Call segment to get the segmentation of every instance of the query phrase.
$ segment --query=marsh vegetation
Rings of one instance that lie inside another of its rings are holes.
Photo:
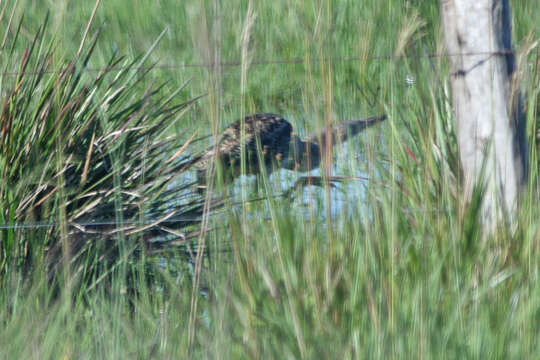
[[[470,204],[462,202],[461,176],[448,90],[448,63],[442,46],[438,2],[385,0],[351,1],[254,2],[109,0],[100,4],[92,17],[94,4],[85,1],[1,1],[0,25],[0,358],[201,358],[536,358],[540,356],[539,215],[537,131],[540,87],[540,60],[533,42],[540,37],[540,12],[532,1],[514,1],[515,42],[526,105],[530,163],[529,184],[521,203],[515,232],[502,228],[489,237],[480,232],[479,190]],[[196,191],[194,171],[186,165],[230,122],[257,111],[283,114],[301,136],[319,132],[331,123],[385,113],[388,119],[336,148],[313,174],[282,170],[257,182],[258,188],[215,181],[213,197]],[[298,187],[293,196],[283,196],[283,181],[293,183],[304,175],[321,176],[321,186]]]

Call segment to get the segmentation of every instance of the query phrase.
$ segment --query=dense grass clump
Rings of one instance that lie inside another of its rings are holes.
[[[539,214],[537,131],[540,89],[539,57],[533,41],[540,36],[540,13],[531,2],[514,2],[514,29],[521,86],[527,106],[527,135],[530,146],[529,185],[522,196],[516,229],[499,228],[491,237],[480,232],[479,188],[472,202],[463,202],[458,151],[451,111],[446,58],[443,54],[437,1],[318,1],[288,2],[146,1],[109,0],[99,6],[89,31],[84,31],[94,8],[85,2],[19,0],[19,6],[0,12],[1,34],[7,34],[0,50],[0,274],[0,357],[13,358],[369,358],[470,358],[519,359],[540,357]],[[389,120],[335,149],[331,162],[321,162],[322,187],[301,188],[284,198],[281,191],[299,175],[284,171],[257,180],[259,195],[248,179],[215,191],[216,198],[194,194],[189,159],[208,143],[192,139],[216,134],[226,124],[251,112],[282,112],[300,134],[315,132],[336,121],[386,112]],[[53,10],[49,26],[40,26],[45,10]],[[242,200],[238,204],[227,200],[226,193]]]
[[[46,43],[45,25],[19,54],[13,44],[6,44],[3,49],[3,88],[4,100],[0,113],[1,175],[0,210],[2,252],[0,256],[0,277],[19,271],[23,273],[45,270],[52,282],[64,270],[65,286],[71,286],[81,280],[90,287],[96,286],[104,276],[132,256],[153,247],[153,240],[159,239],[161,247],[172,234],[199,222],[204,200],[193,193],[192,184],[178,176],[187,170],[188,158],[179,136],[172,134],[169,129],[188,109],[195,100],[177,103],[173,95],[164,96],[156,86],[143,86],[142,81],[151,68],[140,69],[145,60],[127,61],[114,55],[105,68],[98,72],[88,71],[88,64],[97,42],[97,36],[72,60],[55,62],[55,42]],[[16,33],[15,41],[25,42]],[[12,74],[7,71],[15,67],[17,72]]]

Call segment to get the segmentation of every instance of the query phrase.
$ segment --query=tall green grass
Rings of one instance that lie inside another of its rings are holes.
[[[0,275],[4,277],[18,271],[25,273],[44,270],[52,281],[64,277],[63,288],[69,289],[74,283],[83,283],[91,289],[119,264],[126,266],[128,254],[135,256],[142,250],[153,248],[157,238],[162,246],[171,234],[181,231],[198,222],[205,202],[194,193],[192,183],[178,177],[186,172],[189,159],[186,155],[186,145],[170,129],[197,99],[179,103],[174,97],[183,87],[171,94],[163,94],[158,86],[147,86],[142,83],[150,68],[140,68],[147,56],[132,61],[113,56],[107,67],[97,72],[88,72],[88,63],[98,39],[98,34],[70,61],[59,61],[60,66],[55,66],[55,42],[46,42],[46,22],[21,53],[10,43],[4,45],[3,88],[5,96],[0,117],[1,190],[0,195],[1,242]],[[26,42],[19,38],[20,31],[15,33],[14,41]],[[12,74],[9,69],[15,66],[18,72]]]
[[[122,138],[117,146],[103,144],[112,170],[109,182],[99,183],[101,158],[89,168],[99,186],[111,188],[130,186],[120,169],[133,173],[142,166],[156,170],[155,179],[162,179],[160,171],[174,173],[182,168],[171,168],[165,161],[198,129],[198,135],[212,134],[245,111],[272,111],[285,113],[299,132],[316,131],[329,122],[381,112],[389,114],[389,121],[335,150],[335,166],[322,169],[331,175],[367,175],[370,181],[357,181],[331,188],[308,188],[291,199],[279,198],[280,180],[266,182],[261,191],[267,200],[237,206],[229,203],[225,212],[210,217],[205,234],[178,250],[162,251],[151,262],[146,254],[123,257],[135,292],[126,288],[125,273],[104,265],[112,286],[83,285],[68,296],[55,296],[39,264],[21,272],[20,253],[42,258],[31,239],[46,236],[70,244],[69,221],[72,211],[67,200],[86,191],[80,185],[91,134],[43,137],[49,147],[38,146],[8,188],[2,183],[4,221],[32,221],[30,217],[15,218],[8,205],[34,189],[45,169],[32,164],[51,164],[47,174],[61,190],[43,213],[66,227],[50,232],[39,230],[1,230],[4,261],[0,294],[0,353],[6,358],[128,358],[202,358],[537,358],[540,354],[538,339],[540,316],[538,209],[538,160],[536,142],[539,88],[538,55],[534,52],[523,61],[523,90],[527,97],[531,168],[529,185],[523,197],[517,230],[512,233],[502,228],[489,238],[480,233],[478,203],[465,204],[461,199],[459,166],[447,84],[446,59],[420,57],[427,52],[441,52],[437,2],[353,1],[253,2],[255,19],[246,44],[240,40],[246,21],[247,2],[137,2],[128,6],[124,0],[104,1],[94,20],[104,27],[86,67],[105,66],[115,50],[128,55],[127,66],[140,54],[145,54],[166,26],[170,28],[148,60],[171,64],[239,60],[259,59],[306,58],[299,64],[261,66],[247,62],[238,67],[150,70],[143,79],[129,71],[104,75],[104,80],[75,62],[63,86],[57,85],[58,74],[52,74],[40,83],[28,77],[29,90],[17,93],[16,80],[1,79],[5,99],[28,99],[27,105],[17,112],[21,133],[10,154],[25,151],[23,145],[35,141],[22,119],[34,119],[40,101],[51,89],[57,114],[68,104],[79,104],[77,94],[97,92],[90,104],[61,118],[65,129],[78,129],[90,122],[105,140],[131,120],[129,114],[138,114],[149,127],[133,133],[135,139]],[[92,5],[66,1],[62,6],[19,0],[9,34],[20,34],[11,51],[0,54],[5,70],[18,70],[47,5],[55,9],[48,31],[54,31],[57,47],[40,46],[36,59],[50,59],[51,68],[62,68],[77,51]],[[148,197],[161,203],[144,202],[143,209],[128,216],[164,215],[171,204],[181,204],[184,188],[144,187]],[[540,13],[528,2],[515,2],[514,13],[517,45],[524,45],[529,31],[538,38]],[[199,94],[209,93],[178,120],[167,111],[169,95],[189,77],[193,81],[173,99],[180,105]],[[128,221],[124,214],[135,201],[113,190],[105,208],[117,224]],[[70,137],[82,152],[72,189],[62,166],[69,154]],[[127,93],[105,111],[102,103],[130,77]],[[151,112],[143,99],[149,84],[168,82],[149,99]],[[140,156],[127,145],[142,149],[138,138],[157,148]],[[409,55],[401,59],[370,59],[367,55]],[[366,60],[341,62],[337,57],[366,56]],[[108,244],[122,244],[123,234],[110,236]],[[330,213],[343,190],[347,201]],[[26,19],[18,32],[15,26],[24,11]],[[188,151],[194,152],[204,145],[194,142]],[[1,22],[6,30],[10,7]],[[73,83],[76,73],[82,75],[78,86]],[[119,254],[134,254],[129,246]],[[414,85],[407,85],[405,78],[414,78]],[[21,244],[18,253],[9,244]]]

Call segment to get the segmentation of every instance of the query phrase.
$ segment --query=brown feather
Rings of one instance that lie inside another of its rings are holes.
[[[200,181],[204,177],[207,170],[215,157],[220,162],[224,169],[229,169],[233,170],[233,178],[239,174],[241,160],[241,153],[245,150],[246,162],[246,169],[248,173],[258,173],[260,169],[259,158],[257,148],[257,141],[260,141],[262,160],[268,171],[272,171],[272,162],[288,158],[289,145],[292,129],[292,125],[280,115],[265,113],[259,113],[244,117],[244,135],[242,138],[242,121],[238,120],[226,128],[217,140],[217,145],[209,148],[203,153],[194,165],[198,172],[198,177]]]

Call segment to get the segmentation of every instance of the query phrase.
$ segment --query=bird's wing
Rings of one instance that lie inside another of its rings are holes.
[[[205,168],[211,160],[215,157],[215,152],[227,164],[240,160],[242,148],[250,154],[256,154],[257,150],[257,138],[261,139],[260,140],[263,152],[266,151],[269,155],[280,154],[287,156],[292,128],[289,122],[279,115],[267,113],[256,113],[258,114],[249,115],[244,118],[244,132],[242,135],[242,121],[238,120],[225,128],[216,141],[217,145],[209,147],[202,155],[200,159],[194,166],[198,168]]]
[[[232,124],[224,130],[218,147],[220,153],[228,153],[235,154],[239,157],[244,144],[246,151],[255,153],[257,150],[257,138],[259,138],[261,143],[262,149],[273,153],[281,151],[283,147],[282,143],[286,143],[288,152],[288,145],[292,128],[289,122],[279,115],[266,113],[260,113],[247,116],[244,120],[244,134],[242,134],[242,122],[239,120]]]
[[[262,150],[268,152],[272,156],[279,154],[285,157],[288,155],[290,138],[291,138],[292,128],[291,124],[281,116],[272,114],[264,114],[270,117],[265,120],[262,124],[262,127],[257,133],[260,139]],[[252,140],[254,146],[253,150],[256,150],[256,140],[255,136]]]

